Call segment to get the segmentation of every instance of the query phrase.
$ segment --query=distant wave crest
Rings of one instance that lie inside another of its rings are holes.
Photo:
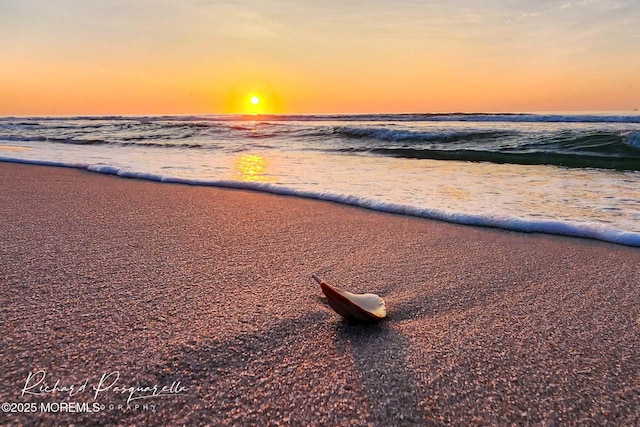
[[[469,161],[534,165],[548,165],[584,168],[599,168],[623,170],[640,170],[640,132],[614,132],[598,131],[547,133],[527,135],[509,131],[473,131],[465,132],[433,131],[429,132],[361,127],[339,127],[334,130],[338,135],[356,141],[350,144],[336,144],[326,149],[337,152],[372,154],[393,157],[421,159]],[[403,143],[398,145],[389,143]]]
[[[0,118],[0,141],[55,144],[133,146],[163,148],[238,151],[286,146],[291,143],[309,150],[418,159],[450,160],[626,170],[640,170],[640,132],[636,123],[640,123],[640,115],[559,115],[463,113],[441,114],[313,115],[262,116],[248,117],[234,116],[201,116],[87,117],[63,118],[45,117],[23,118]],[[423,121],[510,122],[571,122],[579,125],[550,126],[465,124],[461,125],[406,123]]]
[[[217,122],[254,122],[258,121],[269,122],[290,122],[329,121],[384,122],[442,122],[447,121],[460,122],[494,122],[579,123],[640,123],[640,116],[637,112],[624,114],[556,114],[522,113],[470,113],[455,112],[451,113],[418,113],[396,114],[349,114],[261,115],[252,116],[240,115],[174,115],[142,116],[88,116],[58,117],[6,117],[0,119],[0,126],[2,122],[27,126],[32,126],[36,122],[54,122],[62,120],[71,120],[89,122],[127,121],[141,123],[173,122],[178,123],[196,123],[200,126],[207,126]]]
[[[439,142],[469,140],[488,139],[493,139],[513,135],[513,132],[492,130],[486,131],[471,131],[431,132],[403,130],[384,128],[379,128],[338,126],[333,128],[333,134],[344,137],[350,138],[375,139],[383,141],[396,141],[400,142],[404,141],[421,142]]]

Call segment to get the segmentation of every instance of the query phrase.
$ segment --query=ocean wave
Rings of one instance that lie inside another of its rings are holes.
[[[256,122],[249,123],[239,122],[229,122],[170,120],[163,117],[159,120],[151,121],[140,119],[134,121],[127,119],[100,122],[94,121],[59,119],[50,122],[44,121],[24,122],[16,123],[5,120],[0,129],[0,140],[19,142],[37,142],[82,145],[136,145],[166,147],[201,148],[210,146],[209,142],[214,143],[224,141],[233,142],[291,136],[299,132],[299,127],[291,124]],[[174,141],[183,139],[185,143],[159,143],[163,141]],[[198,141],[192,143],[187,140]]]
[[[403,158],[522,164],[527,165],[547,165],[582,168],[597,168],[623,170],[640,170],[640,132],[566,131],[555,133],[539,133],[525,134],[507,131],[433,131],[429,132],[400,130],[384,128],[340,127],[335,129],[336,133],[343,137],[364,141],[350,144],[333,144],[325,150],[343,153],[361,153]],[[400,147],[390,143],[403,143]]]
[[[627,246],[640,247],[640,232],[625,231],[605,224],[592,222],[578,222],[555,220],[528,219],[490,214],[486,215],[424,208],[391,203],[349,195],[301,190],[265,183],[248,182],[225,180],[208,180],[181,178],[131,171],[107,165],[94,164],[90,165],[56,162],[17,159],[0,157],[0,161],[51,166],[77,168],[103,174],[160,182],[251,190],[274,194],[291,196],[328,201],[383,212],[406,215],[438,220],[465,225],[487,227],[529,233],[540,233],[598,240]]]
[[[131,137],[116,141],[100,139],[85,139],[65,138],[47,137],[43,136],[31,137],[24,136],[20,137],[0,136],[0,141],[13,142],[40,142],[64,144],[72,145],[89,146],[103,145],[126,146],[154,147],[163,148],[210,148],[210,146],[204,144],[196,143],[154,142],[150,137]]]
[[[623,142],[627,145],[636,149],[640,150],[640,131],[631,131],[623,133]]]
[[[428,150],[405,148],[374,148],[366,151],[370,153],[402,158],[467,161],[474,162],[487,162],[503,164],[540,165],[547,165],[578,168],[594,168],[624,170],[640,170],[640,159],[615,158],[593,155],[577,155],[566,153],[551,153],[547,152],[527,153],[514,153],[468,150]]]
[[[514,113],[474,113],[453,112],[449,113],[412,113],[390,114],[314,114],[300,115],[296,114],[284,115],[275,114],[267,115],[171,115],[145,116],[80,116],[58,117],[39,116],[33,117],[8,117],[0,118],[0,122],[12,122],[25,124],[35,120],[44,121],[74,120],[87,122],[104,121],[136,121],[141,123],[170,122],[198,122],[206,126],[206,123],[227,122],[306,122],[314,121],[321,122],[327,121],[370,122],[442,122],[446,121],[459,122],[491,122],[560,123],[640,123],[640,114],[636,113],[610,114],[605,113],[595,114],[584,113],[568,114]]]
[[[511,122],[534,123],[640,123],[640,114],[547,114],[525,113],[459,113],[411,113],[389,114],[350,114],[270,115],[248,116],[237,115],[209,117],[210,119],[223,121],[234,120],[251,120],[305,122],[345,121],[352,122]]]
[[[429,132],[408,130],[370,127],[344,126],[339,126],[332,128],[331,134],[343,137],[359,139],[369,139],[393,142],[401,142],[405,141],[418,142],[450,142],[463,140],[467,141],[483,139],[494,139],[514,135],[514,132],[508,131],[491,130],[485,131],[480,130],[464,131],[433,131]]]
[[[239,150],[272,148],[280,149],[289,145],[305,150],[345,153],[368,154],[401,158],[503,163],[625,170],[640,170],[640,132],[635,124],[607,124],[606,120],[633,123],[639,116],[494,114],[476,114],[454,113],[446,114],[260,116],[244,121],[235,116],[79,116],[75,118],[0,118],[0,140],[11,142],[66,144],[84,146],[114,145],[165,148]],[[455,125],[449,124],[417,125],[396,122],[426,120],[447,120],[452,119],[475,121],[499,119],[505,121],[605,121],[604,125],[539,125]],[[340,123],[296,123],[300,119],[340,120]],[[376,123],[382,119],[392,122]]]
[[[512,122],[535,123],[640,123],[640,115],[612,115],[590,114],[513,114],[509,113],[495,114],[473,113],[469,114],[453,114],[430,118],[426,118],[427,121],[432,120],[493,122]]]

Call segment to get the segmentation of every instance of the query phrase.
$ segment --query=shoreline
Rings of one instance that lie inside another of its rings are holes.
[[[74,169],[0,162],[0,204],[2,332],[0,394],[4,402],[25,403],[70,402],[105,405],[98,412],[0,413],[0,424],[202,424],[384,425],[557,424],[597,424],[634,425],[640,421],[640,250],[599,241],[465,226],[312,200],[247,191],[126,179]],[[349,291],[378,293],[386,300],[390,319],[372,326],[346,324],[326,306],[311,273]],[[118,384],[97,394],[83,391],[71,396],[68,391],[20,396],[30,373],[45,371],[50,385],[98,387],[103,376],[118,371]],[[131,401],[115,387],[168,387],[167,395]],[[143,401],[156,408],[126,408]]]
[[[237,190],[255,191],[264,194],[280,196],[289,196],[304,199],[329,202],[384,213],[395,214],[462,225],[525,233],[539,233],[549,235],[589,239],[632,247],[640,247],[640,232],[629,231],[598,223],[544,219],[538,220],[496,216],[483,214],[473,214],[395,204],[347,195],[320,193],[283,187],[269,183],[246,181],[206,180],[163,176],[145,173],[124,171],[113,166],[70,164],[58,162],[0,158],[0,163],[8,163],[38,166],[67,168],[124,178],[169,184],[176,184]]]

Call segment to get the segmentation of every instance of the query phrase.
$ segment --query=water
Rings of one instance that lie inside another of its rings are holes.
[[[0,118],[0,160],[79,167],[98,172],[156,180],[252,189],[335,201],[379,210],[402,213],[468,224],[593,238],[640,247],[640,115],[636,114],[419,114],[397,115],[235,116],[72,117]]]

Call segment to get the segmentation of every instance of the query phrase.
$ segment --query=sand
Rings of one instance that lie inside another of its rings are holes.
[[[9,403],[0,414],[0,425],[109,424],[132,425],[568,425],[640,425],[640,250],[596,241],[468,227],[364,210],[330,203],[242,191],[128,180],[69,169],[0,163],[0,401]],[[350,325],[329,309],[311,273],[353,292],[377,292],[387,303],[389,319],[376,325]]]

